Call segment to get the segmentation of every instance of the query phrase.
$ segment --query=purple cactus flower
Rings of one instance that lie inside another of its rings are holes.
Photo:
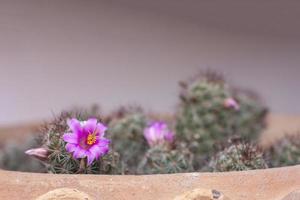
[[[149,127],[145,128],[144,132],[144,136],[150,146],[153,146],[158,144],[171,143],[174,141],[174,133],[169,130],[167,124],[163,122],[153,122]]]
[[[73,118],[74,119],[68,120],[68,125],[71,131],[70,133],[65,133],[63,136],[63,140],[68,143],[66,145],[66,150],[71,153],[73,153],[73,157],[77,159],[87,157],[87,165],[89,165],[95,160],[108,153],[109,149],[110,140],[104,138],[105,131],[107,130],[107,127],[102,124],[97,122],[97,119],[91,118],[86,121],[79,121]]]
[[[235,110],[239,110],[240,108],[240,107],[236,100],[232,98],[227,98],[226,100],[225,98],[224,105],[226,108],[233,108]]]

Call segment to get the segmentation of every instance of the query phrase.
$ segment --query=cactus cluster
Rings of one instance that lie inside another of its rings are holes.
[[[189,172],[193,171],[192,160],[193,160],[193,156],[189,150],[184,148],[172,149],[166,148],[166,147],[162,145],[158,145],[153,147],[152,147],[145,153],[144,157],[139,164],[139,166],[138,170],[139,174],[159,174],[178,173]]]
[[[87,111],[84,116],[80,113],[72,112],[62,112],[60,116],[54,119],[51,123],[47,123],[42,131],[45,135],[44,142],[44,147],[49,152],[47,162],[48,170],[52,173],[61,173],[74,174],[79,173],[102,174],[114,174],[118,173],[118,153],[111,151],[100,159],[96,161],[94,161],[91,165],[87,166],[86,162],[86,158],[79,159],[75,159],[66,149],[66,143],[62,137],[68,130],[67,120],[74,117],[81,120],[86,120],[88,116]]]
[[[143,158],[139,164],[138,171],[139,174],[149,174],[164,173],[162,174],[171,173],[176,173],[193,171],[193,167],[192,163],[193,159],[193,154],[186,148],[175,143],[175,136],[173,131],[169,128],[167,123],[161,121],[157,121],[152,123],[144,129],[144,136],[150,148],[146,152],[143,157]]]
[[[250,170],[255,169],[264,169],[268,167],[266,161],[264,160],[263,153],[254,145],[248,143],[238,142],[240,143],[233,144],[226,148],[222,151],[218,152],[210,162],[209,165],[210,169],[215,172],[238,171]]]
[[[207,72],[186,83],[181,83],[182,90],[180,96],[180,103],[175,118],[169,118],[169,124],[163,121],[153,120],[158,118],[146,114],[140,107],[134,106],[123,107],[105,117],[104,122],[100,119],[98,107],[93,107],[87,110],[75,108],[69,112],[63,112],[51,122],[46,124],[41,131],[43,134],[42,147],[28,150],[26,153],[43,161],[49,173],[86,174],[158,174],[188,172],[204,170],[224,171],[258,169],[267,167],[262,154],[255,146],[250,144],[258,139],[259,134],[264,127],[264,120],[267,110],[255,95],[230,87],[221,75],[211,72]],[[287,159],[283,162],[297,163],[298,144],[284,147],[282,156]],[[236,136],[242,140],[237,143],[232,143],[228,146],[227,140]],[[278,165],[276,159],[272,159],[274,167]],[[1,161],[9,165],[9,161]]]
[[[147,148],[147,144],[145,138],[144,140],[143,131],[147,124],[147,118],[143,111],[140,107],[134,106],[130,106],[128,107],[122,107],[117,111],[112,114],[111,119],[108,125],[108,131],[110,136],[112,140],[112,145],[114,150],[120,154],[120,158],[122,169],[122,173],[127,173],[134,174],[137,168],[139,160],[141,160],[143,155]]]
[[[224,141],[233,136],[238,135],[247,141],[257,139],[261,130],[264,128],[264,120],[266,113],[266,108],[255,99],[245,93],[239,92],[230,88],[221,75],[219,75],[213,72],[209,72],[201,74],[194,79],[185,83],[181,83],[182,90],[180,96],[180,102],[177,115],[176,130],[177,136],[181,141],[185,141],[188,145],[191,151],[198,155],[196,160],[202,164],[212,155],[219,150],[218,146]]]
[[[0,168],[7,170],[19,171],[28,172],[44,172],[46,171],[46,167],[41,163],[37,160],[31,157],[27,156],[24,152],[26,150],[30,148],[34,148],[38,146],[39,144],[38,140],[35,137],[31,136],[23,143],[22,144],[11,142],[8,143],[3,146],[0,153]]]
[[[268,161],[270,166],[273,167],[277,167],[295,165],[300,164],[300,133],[292,135],[287,135],[280,139],[276,142],[269,148],[265,151],[267,152],[266,158]]]

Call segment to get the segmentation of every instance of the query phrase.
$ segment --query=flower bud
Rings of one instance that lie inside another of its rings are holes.
[[[26,154],[34,157],[42,161],[46,161],[48,157],[48,150],[42,147],[38,148],[30,149],[24,152],[26,153]]]
[[[236,100],[232,98],[227,98],[226,100],[225,98],[224,105],[226,108],[233,108],[235,110],[239,110],[240,108],[240,107]]]

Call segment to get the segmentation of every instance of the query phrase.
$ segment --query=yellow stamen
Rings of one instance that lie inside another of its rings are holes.
[[[92,133],[90,133],[88,134],[86,143],[89,145],[95,144],[96,142],[96,130]]]

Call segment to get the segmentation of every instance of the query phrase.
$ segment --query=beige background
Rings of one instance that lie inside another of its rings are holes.
[[[149,110],[169,112],[176,106],[178,89],[177,82],[194,74],[200,69],[210,68],[222,70],[233,83],[258,90],[274,112],[300,113],[299,99],[300,71],[300,1],[231,1],[161,0],[154,1],[136,0],[77,1],[39,0],[16,1],[12,0],[0,1],[0,124],[30,121],[48,117],[62,109],[75,105],[88,105],[95,102],[100,103],[106,112],[120,104],[139,103]]]

